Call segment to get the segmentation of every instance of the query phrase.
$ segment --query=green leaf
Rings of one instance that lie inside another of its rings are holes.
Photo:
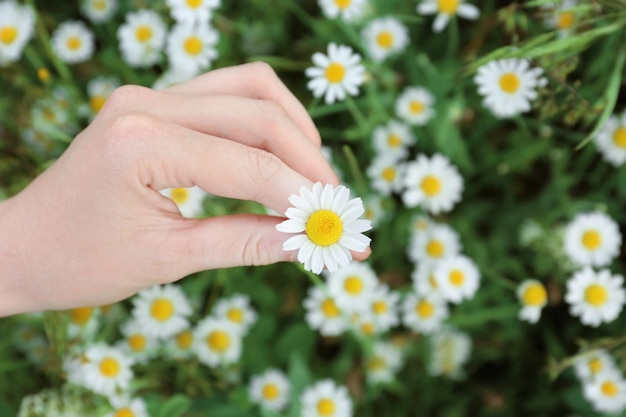
[[[155,417],[177,417],[181,416],[188,411],[191,405],[191,402],[189,398],[181,394],[177,394],[170,398],[159,408],[158,413]]]

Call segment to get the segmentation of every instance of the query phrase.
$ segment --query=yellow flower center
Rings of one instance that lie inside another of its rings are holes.
[[[73,324],[80,326],[82,326],[86,324],[92,316],[93,312],[93,308],[89,307],[82,307],[80,308],[76,308],[71,310],[70,315],[70,319]]]
[[[92,3],[92,7],[97,10],[101,11],[105,10],[107,6],[107,2],[104,0],[94,0]]]
[[[608,397],[613,397],[617,395],[619,391],[619,389],[616,383],[612,381],[606,381],[601,384],[601,390],[603,394],[604,395]]]
[[[105,103],[107,98],[100,95],[94,95],[96,96],[91,97],[89,103],[91,108],[93,112],[99,112]]]
[[[586,289],[584,295],[585,301],[594,307],[598,307],[606,303],[608,297],[608,293],[605,287],[601,285],[597,284],[590,284]]]
[[[219,352],[224,352],[229,348],[230,344],[230,336],[226,332],[219,330],[215,330],[207,337],[206,341],[210,349]]]
[[[435,307],[434,304],[426,300],[420,300],[417,304],[415,308],[415,310],[418,316],[425,319],[429,318],[433,315],[435,311]]]
[[[338,8],[343,10],[344,9],[350,6],[352,0],[334,0],[335,4]]]
[[[391,48],[393,45],[394,38],[392,33],[388,31],[382,31],[377,35],[376,40],[377,44],[382,48],[387,49]]]
[[[190,193],[188,189],[186,188],[175,188],[170,191],[170,197],[177,205],[181,205],[185,203],[189,198],[190,197]]]
[[[50,78],[50,72],[44,67],[38,68],[37,75],[40,81],[45,82],[47,82]]]
[[[385,314],[388,310],[388,306],[386,302],[381,300],[377,300],[372,304],[372,308],[373,312],[377,315]]]
[[[199,37],[195,36],[190,36],[185,40],[184,45],[184,49],[186,53],[190,55],[195,56],[201,53],[203,49],[203,42]]]
[[[324,315],[328,318],[333,318],[339,316],[340,312],[338,308],[333,300],[329,298],[327,298],[327,299],[323,301],[321,305],[321,309]]]
[[[598,358],[594,358],[590,360],[589,359],[588,365],[590,372],[594,375],[598,373],[603,369],[603,365],[602,361]]]
[[[201,6],[203,2],[202,0],[186,0],[186,3],[189,8],[195,9]]]
[[[307,221],[305,231],[309,239],[315,244],[321,246],[329,246],[338,242],[342,236],[343,228],[343,224],[339,216],[333,211],[325,209],[321,209],[314,212]]]
[[[362,333],[369,336],[370,335],[374,334],[374,330],[375,330],[373,323],[369,322],[368,322],[361,324],[361,329]]]
[[[528,285],[522,295],[522,298],[524,305],[531,306],[540,306],[545,303],[547,298],[547,294],[545,289],[543,285],[537,283],[533,283]]]
[[[385,368],[386,367],[386,363],[383,358],[377,356],[368,361],[368,369],[373,370],[371,371],[381,370]]]
[[[126,407],[125,408],[119,409],[114,415],[114,417],[134,417],[135,415],[133,411],[130,408]]]
[[[244,318],[244,314],[242,310],[238,308],[234,307],[230,309],[229,309],[227,313],[227,318],[232,321],[238,323],[242,323]]]
[[[392,148],[396,148],[402,145],[402,141],[399,135],[393,133],[388,136],[387,141],[389,147]]]
[[[157,298],[152,302],[150,311],[152,318],[162,322],[167,320],[171,318],[174,313],[174,307],[173,303],[169,300],[165,298]]]
[[[342,82],[345,76],[346,71],[345,67],[341,64],[336,62],[334,62],[327,66],[325,72],[325,76],[329,83],[338,83]]]
[[[622,148],[626,148],[626,127],[622,126],[619,126],[615,131],[612,136],[613,142],[617,147]]]
[[[0,28],[0,42],[6,45],[9,45],[13,43],[16,39],[18,35],[18,31],[17,27],[13,26],[5,26]]]
[[[420,101],[416,100],[412,100],[409,104],[409,109],[410,113],[414,115],[418,115],[422,113],[425,109],[425,105]]]
[[[139,352],[144,350],[146,346],[147,342],[147,341],[144,335],[140,334],[134,334],[129,337],[128,338],[128,344],[132,351]]]
[[[322,416],[330,416],[334,414],[335,410],[335,405],[332,399],[324,398],[320,400],[319,400],[317,404],[317,409],[318,413]]]
[[[520,85],[520,80],[518,76],[514,73],[509,72],[504,74],[500,77],[499,84],[501,89],[505,92],[511,94],[515,93],[519,89]]]
[[[121,370],[120,365],[116,359],[110,357],[106,357],[100,361],[99,366],[100,373],[104,376],[108,378],[113,378],[117,376]]]
[[[459,287],[463,285],[465,281],[465,276],[463,272],[457,269],[455,269],[450,272],[449,276],[449,280],[451,284],[457,287]]]
[[[262,393],[263,398],[267,400],[272,400],[278,397],[280,393],[280,391],[277,385],[273,383],[268,383],[263,386]]]
[[[602,236],[598,231],[594,230],[588,230],[583,233],[582,238],[582,243],[585,248],[592,251],[598,249],[602,243]]]
[[[438,258],[442,257],[445,251],[445,246],[440,241],[435,239],[431,239],[427,244],[426,247],[426,251],[429,256],[434,258]]]
[[[560,13],[559,13],[556,24],[558,29],[562,30],[570,28],[574,23],[575,19],[575,16],[573,12],[569,11],[565,11]]]
[[[177,346],[181,349],[188,349],[191,345],[193,341],[193,335],[191,331],[186,330],[180,333],[176,336],[176,340]]]
[[[434,274],[431,273],[429,276],[428,281],[432,288],[438,288],[438,284],[434,275]]]
[[[420,185],[422,190],[427,197],[433,197],[437,195],[441,192],[442,184],[440,180],[436,176],[430,175],[426,175],[422,180]]]
[[[437,0],[438,8],[439,12],[451,15],[451,14],[455,14],[458,8],[460,1],[461,0]]]
[[[344,282],[344,290],[351,295],[359,295],[362,291],[364,286],[362,281],[360,277],[356,276],[349,276]]]
[[[395,180],[397,173],[396,169],[393,167],[388,167],[383,170],[381,175],[384,180],[388,182],[392,182]]]
[[[78,50],[81,46],[82,45],[82,41],[80,37],[76,36],[70,36],[66,41],[66,45],[69,50],[74,51]]]
[[[153,31],[152,28],[146,25],[141,25],[136,28],[135,33],[136,38],[139,42],[144,43],[151,39],[153,35]]]

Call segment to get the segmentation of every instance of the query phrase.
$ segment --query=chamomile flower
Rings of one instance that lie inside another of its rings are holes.
[[[535,324],[539,319],[543,308],[547,303],[547,292],[545,286],[540,281],[532,279],[527,279],[518,286],[516,293],[522,308],[519,313],[520,320],[524,320]]]
[[[221,0],[167,0],[167,4],[170,8],[172,17],[178,22],[186,24],[190,26],[196,23],[205,24],[210,21],[213,11],[220,6]]]
[[[299,195],[293,194],[288,199],[294,205],[286,211],[285,215],[288,219],[276,226],[276,230],[287,233],[299,233],[282,244],[285,251],[298,250],[298,261],[302,262],[306,270],[319,274],[325,265],[329,272],[334,272],[340,267],[348,265],[352,260],[352,255],[350,251],[363,252],[369,245],[370,239],[361,233],[371,229],[370,220],[358,219],[364,212],[363,204],[360,198],[350,199],[350,189],[340,185],[336,187],[329,184],[325,186],[318,182],[314,184],[312,190],[302,187]]]
[[[564,235],[564,249],[571,261],[580,266],[595,266],[599,267],[608,265],[619,253],[622,241],[622,237],[617,224],[611,217],[601,212],[579,213],[566,227]]]
[[[577,4],[576,0],[565,0],[547,7],[551,8],[545,20],[546,27],[557,30],[557,37],[562,38],[567,37],[573,30],[576,25],[579,16],[576,10]]]
[[[117,34],[119,41],[119,47],[123,58],[130,66],[137,67],[148,67],[158,63],[161,59],[161,55],[165,42],[167,28],[162,18],[157,12],[143,9],[134,12],[130,12],[126,15],[125,22],[119,28]]]
[[[229,320],[225,319],[219,319],[212,317],[207,317],[197,325],[194,334],[194,349],[200,361],[210,367],[216,367],[236,362],[240,358],[242,347],[242,336],[239,328]]]
[[[611,164],[616,167],[623,165],[626,160],[626,110],[619,114],[615,114],[610,116],[600,130],[594,137],[593,140],[604,159]]]
[[[218,318],[226,319],[230,321],[239,328],[242,334],[246,334],[249,329],[257,320],[257,314],[250,304],[250,300],[247,295],[239,294],[235,294],[228,298],[223,298],[217,301],[213,310],[213,315]]]
[[[33,35],[35,22],[35,14],[29,6],[22,5],[12,0],[0,1],[0,66],[4,66],[20,59],[24,48]]]
[[[60,24],[51,36],[51,40],[53,48],[58,57],[65,62],[71,64],[82,62],[88,60],[93,54],[95,47],[95,41],[93,32],[81,21],[68,21]]]
[[[365,367],[366,376],[369,383],[374,384],[388,383],[393,381],[397,372],[402,364],[402,352],[393,343],[382,341],[378,341],[373,344],[371,355],[366,359]]]
[[[110,413],[104,416],[107,417],[148,417],[147,407],[143,399],[137,398],[122,398],[120,399],[116,399],[111,402],[114,403],[114,410]]]
[[[68,330],[68,337],[73,338],[80,336],[86,340],[90,339],[95,335],[100,323],[100,313],[99,309],[92,307],[79,307],[67,311],[69,317]]]
[[[389,213],[385,210],[381,196],[373,194],[365,198],[364,202],[364,206],[365,210],[363,216],[363,218],[370,221],[372,225],[372,228],[376,228],[379,223],[385,219],[386,219]]]
[[[429,216],[422,214],[415,214],[411,220],[411,230],[414,235],[421,232],[425,232],[429,229],[431,225],[435,224],[430,218]]]
[[[312,91],[314,97],[319,97],[324,96],[326,104],[330,104],[339,101],[344,100],[347,94],[354,96],[358,95],[360,86],[362,85],[365,79],[365,69],[361,62],[361,56],[353,51],[351,47],[344,45],[338,45],[331,42],[328,46],[326,55],[318,52],[313,54],[312,59],[315,66],[305,69],[305,75],[312,79],[307,83],[307,87]]]
[[[361,17],[364,13],[367,4],[367,0],[318,0],[319,5],[321,8],[323,13],[327,18],[332,19],[339,17],[348,23]]]
[[[424,15],[437,14],[432,26],[432,30],[437,33],[442,31],[447,25],[451,17],[458,15],[459,16],[469,20],[474,20],[478,18],[480,14],[479,9],[475,6],[464,1],[466,0],[423,0],[417,7],[417,13]]]
[[[601,373],[595,378],[584,383],[583,388],[583,392],[586,399],[590,401],[596,411],[603,413],[607,413],[616,414],[620,413],[626,409],[626,381],[618,370],[614,369]]]
[[[120,84],[119,80],[114,77],[98,77],[89,81],[87,85],[87,92],[89,100],[89,106],[92,114],[97,114],[103,106],[110,95]]]
[[[435,268],[435,278],[443,298],[453,303],[460,303],[462,300],[472,298],[478,289],[480,282],[480,273],[474,262],[469,258],[463,255],[459,255],[440,261]]]
[[[409,293],[404,300],[402,304],[402,319],[404,325],[416,332],[420,333],[429,334],[441,328],[442,324],[449,316],[449,311],[445,300],[436,292],[432,292],[421,295],[414,293]]]
[[[575,273],[567,282],[567,291],[565,297],[566,302],[570,305],[570,313],[574,316],[579,316],[582,323],[588,325],[595,327],[599,326],[602,322],[610,322],[616,319],[620,313],[626,300],[626,292],[623,287],[624,278],[620,275],[612,275],[608,269],[604,269],[597,272],[588,267],[582,270]]]
[[[399,118],[412,125],[420,126],[424,125],[435,116],[435,111],[433,107],[435,100],[434,96],[424,87],[416,86],[406,87],[396,100],[395,107],[396,114]]]
[[[409,36],[407,27],[397,19],[392,17],[385,17],[373,20],[363,29],[362,36],[369,54],[375,61],[382,62],[389,56],[403,51],[409,43]]]
[[[186,188],[172,188],[161,190],[160,193],[165,196],[170,198],[177,206],[181,213],[185,217],[198,217],[202,215],[204,211],[203,206],[203,200],[207,197],[208,193],[207,193],[197,186]]]
[[[284,409],[289,401],[290,389],[290,384],[286,376],[282,371],[275,369],[269,369],[263,373],[252,377],[249,387],[249,396],[251,401],[259,405],[264,408],[274,411],[280,411]]]
[[[434,274],[434,270],[436,263],[431,264],[422,262],[418,262],[411,275],[414,290],[419,294],[426,294],[432,292],[436,292],[440,289]]]
[[[188,326],[188,318],[192,312],[190,304],[186,296],[180,287],[172,284],[161,286],[159,285],[148,288],[138,293],[133,299],[133,308],[132,315],[139,322],[147,336],[162,339],[167,339],[173,336]]]
[[[132,358],[135,363],[145,363],[157,354],[158,343],[156,339],[147,335],[141,323],[135,319],[131,319],[120,325],[120,328],[123,338],[117,346],[129,357]]]
[[[118,8],[117,0],[82,0],[81,11],[91,22],[98,24],[104,23],[110,20]]]
[[[81,379],[85,387],[89,388],[95,393],[110,397],[121,393],[127,390],[130,383],[133,378],[133,373],[131,368],[132,360],[119,349],[101,344],[95,344],[88,347],[84,353],[84,357],[86,361],[81,367],[83,375]]]
[[[184,359],[192,357],[195,353],[193,349],[194,339],[194,331],[190,328],[186,328],[167,340],[165,346],[165,351],[168,356],[174,359]]]
[[[443,223],[432,223],[425,232],[412,232],[407,254],[410,260],[417,264],[422,264],[433,265],[437,262],[450,257],[455,256],[461,251],[462,247],[458,233],[451,227]]]
[[[208,25],[189,25],[180,23],[175,26],[170,33],[167,40],[166,49],[169,62],[172,68],[180,68],[181,71],[196,74],[209,68],[218,55],[216,45],[219,39],[219,34],[215,29]]]
[[[389,289],[387,285],[379,283],[373,291],[369,304],[369,310],[377,332],[384,332],[398,324],[398,312],[399,294]]]
[[[321,287],[316,286],[310,288],[304,301],[303,304],[306,311],[305,318],[308,324],[312,329],[317,330],[324,336],[336,336],[344,332],[347,328],[347,324],[341,311],[332,297]]]
[[[406,189],[402,196],[404,204],[410,208],[420,205],[428,212],[434,214],[451,211],[454,205],[460,201],[463,188],[463,179],[455,166],[451,164],[448,158],[437,153],[430,158],[423,154],[418,155],[415,160],[407,163],[404,182]]]
[[[358,311],[359,307],[370,302],[374,290],[378,284],[378,280],[375,271],[366,263],[358,262],[354,262],[331,273],[327,278],[328,291],[341,310],[352,312]]]
[[[577,358],[574,363],[574,370],[578,379],[582,382],[593,380],[600,374],[607,371],[616,370],[617,366],[613,357],[604,349],[594,349],[594,350],[577,355]]]
[[[345,386],[338,385],[333,381],[329,379],[324,379],[306,388],[300,397],[301,409],[301,417],[352,417],[353,405],[347,389]]]
[[[398,163],[397,159],[392,155],[380,154],[374,158],[370,166],[368,167],[366,172],[371,181],[371,188],[383,195],[389,195],[400,192],[403,186],[404,165]]]
[[[537,97],[537,88],[547,85],[547,79],[542,76],[543,72],[541,68],[530,68],[529,60],[518,58],[510,58],[508,59],[493,60],[478,68],[474,80],[478,87],[478,93],[483,96],[483,105],[489,109],[496,117],[506,118],[530,111],[530,102]]]
[[[435,376],[442,376],[454,379],[458,379],[462,376],[463,366],[469,359],[471,351],[472,343],[468,335],[456,329],[450,328],[443,328],[431,336],[430,350],[431,354],[428,370],[430,375]]]
[[[412,145],[416,142],[416,138],[407,124],[394,120],[390,120],[386,125],[382,125],[375,128],[372,136],[374,149],[379,153],[392,156],[397,160],[405,158],[408,154],[408,147]]]

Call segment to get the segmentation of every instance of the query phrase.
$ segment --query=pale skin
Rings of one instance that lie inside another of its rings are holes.
[[[260,62],[213,71],[161,92],[138,86],[124,86],[114,92],[93,122],[77,136],[61,157],[19,194],[0,203],[0,286],[0,317],[25,312],[104,305],[124,299],[151,285],[170,283],[201,270],[247,265],[261,265],[296,260],[296,253],[283,251],[282,244],[289,237],[274,228],[284,218],[251,214],[241,214],[199,219],[184,218],[171,200],[158,193],[160,189],[197,186],[210,193],[231,198],[256,201],[280,213],[289,207],[288,197],[302,186],[310,187],[315,182],[338,184],[338,178],[320,152],[320,135],[305,109],[268,66]],[[365,259],[369,253],[355,254],[356,259]]]

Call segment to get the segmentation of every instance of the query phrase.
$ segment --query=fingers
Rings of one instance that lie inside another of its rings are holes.
[[[167,92],[197,95],[231,95],[271,101],[280,105],[294,122],[316,146],[321,146],[321,138],[318,131],[303,105],[299,101],[280,80],[272,68],[267,64],[258,62],[238,66],[215,70],[184,83],[168,88]]]

